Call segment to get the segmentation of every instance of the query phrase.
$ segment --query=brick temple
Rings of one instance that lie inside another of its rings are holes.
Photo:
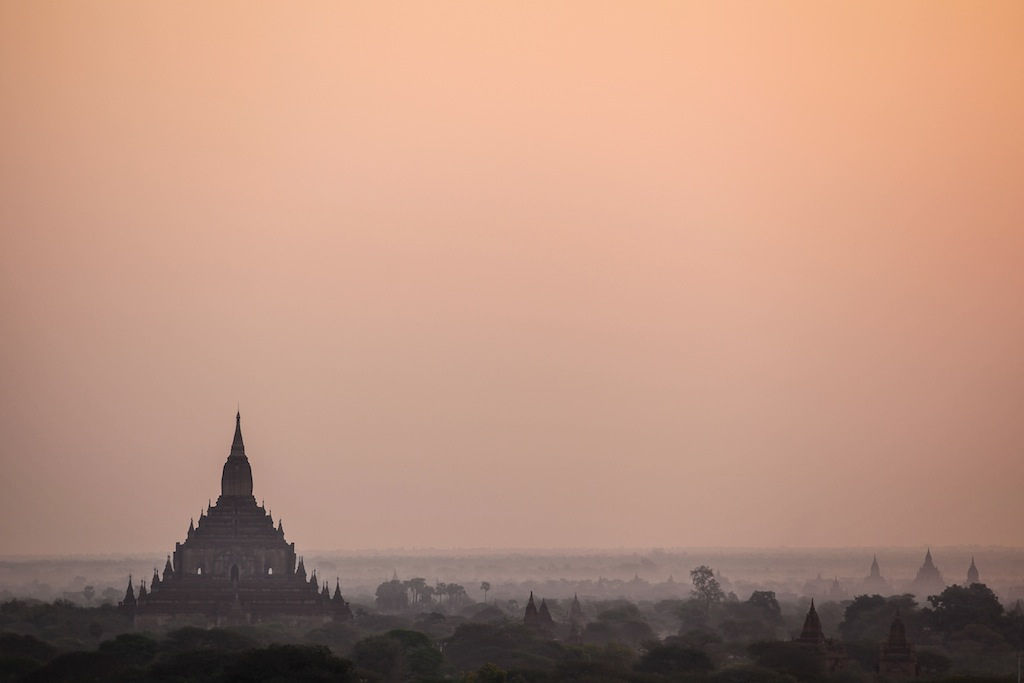
[[[173,556],[169,556],[161,576],[155,569],[148,586],[142,580],[136,595],[131,576],[121,608],[132,615],[137,626],[156,626],[179,622],[220,626],[234,624],[273,622],[312,626],[351,618],[351,610],[341,594],[337,579],[332,596],[327,583],[322,584],[314,571],[308,578],[302,559],[297,559],[294,544],[286,541],[280,519],[275,527],[271,514],[254,498],[252,470],[244,447],[239,412],[229,456],[223,467],[220,497],[200,515],[197,525],[191,520],[185,541],[176,544]]]

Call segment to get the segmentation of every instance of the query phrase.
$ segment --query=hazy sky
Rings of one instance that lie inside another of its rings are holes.
[[[1024,2],[960,2],[181,2],[4,0],[0,10],[0,554],[169,551],[218,488],[239,402],[255,487],[301,552],[316,548],[1024,544]]]

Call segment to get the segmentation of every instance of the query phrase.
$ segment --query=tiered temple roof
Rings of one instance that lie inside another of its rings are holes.
[[[314,574],[308,582],[301,558],[296,566],[295,544],[286,542],[280,518],[276,527],[270,513],[253,496],[253,479],[242,436],[239,412],[230,453],[223,467],[220,497],[200,515],[197,526],[191,519],[184,543],[176,543],[173,558],[169,555],[161,580],[155,573],[148,592],[141,591],[135,598],[130,581],[122,607],[132,612],[137,624],[162,624],[180,617],[203,616],[210,624],[274,621],[316,623],[350,618],[351,612],[337,585],[334,597],[330,596],[325,583],[322,589]]]

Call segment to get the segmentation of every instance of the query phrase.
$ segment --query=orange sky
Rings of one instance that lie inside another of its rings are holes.
[[[0,462],[0,554],[170,550],[208,499],[216,497],[238,402],[256,487],[301,550],[382,547],[577,547],[991,544],[1022,545],[1024,462],[1024,4],[1016,2],[620,2],[57,2],[8,0],[0,5]]]

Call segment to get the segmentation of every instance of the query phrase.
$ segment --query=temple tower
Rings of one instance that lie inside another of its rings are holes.
[[[945,589],[946,585],[938,569],[933,562],[929,547],[926,553],[923,565],[920,568],[916,577],[911,585],[911,592],[920,599],[924,600],[927,596],[940,593]]]
[[[794,640],[803,646],[814,649],[820,654],[827,672],[834,673],[845,668],[847,657],[844,648],[841,643],[833,639],[825,638],[819,618],[812,598],[810,608],[808,612],[800,636]]]
[[[878,673],[884,678],[905,678],[916,677],[919,673],[915,648],[907,639],[905,628],[902,622],[897,608],[895,617],[890,629],[889,639],[881,646],[879,658]]]
[[[308,582],[301,560],[296,568],[295,544],[286,542],[280,518],[276,527],[267,509],[254,498],[252,469],[245,450],[240,421],[240,413],[236,413],[236,424],[230,451],[222,470],[220,497],[200,514],[197,524],[191,519],[184,542],[176,543],[173,554],[169,556],[160,580],[155,573],[148,591],[133,595],[130,584],[122,605],[133,614],[136,624],[152,626],[173,622],[177,617],[204,615],[210,625],[279,621],[294,624],[317,625],[327,621],[349,618],[352,614],[340,594],[340,584],[333,599],[325,587],[321,588],[314,575]]]
[[[980,583],[979,576],[979,572],[976,566],[974,557],[972,556],[971,563],[967,573],[967,578],[966,585],[969,586],[976,583]]]
[[[531,590],[524,616],[524,625],[532,629],[538,629],[540,626],[540,617],[535,602],[533,593]]]

